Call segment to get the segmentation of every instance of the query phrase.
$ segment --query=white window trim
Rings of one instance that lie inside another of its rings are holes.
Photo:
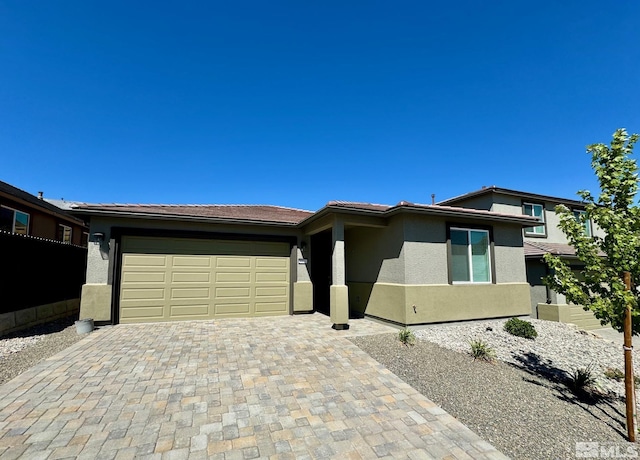
[[[61,242],[65,243],[66,244],[71,244],[72,242],[72,234],[73,230],[72,227],[63,224],[59,224],[59,226],[63,228]],[[65,231],[67,228],[69,231],[69,241],[67,242],[64,241],[64,237]]]
[[[12,229],[12,233],[15,233],[16,217],[16,213],[18,212],[27,216],[27,221],[26,228],[27,226],[26,234],[29,235],[30,213],[28,213],[18,209],[12,208],[8,206],[2,205],[1,208],[7,209],[13,211]]]
[[[533,211],[533,207],[537,206],[541,207],[542,212],[541,213],[541,221],[539,225],[534,225],[530,227],[525,227],[524,232],[525,236],[543,237],[547,237],[546,221],[545,216],[545,207],[543,203],[522,202],[522,208],[527,205],[531,206]],[[537,233],[534,231],[529,231],[526,229],[531,228],[535,229],[537,227],[543,227],[543,233]],[[535,213],[531,216],[535,218]],[[524,215],[524,208],[523,213]]]
[[[456,230],[459,231],[466,231],[468,235],[467,253],[469,264],[469,273],[472,280],[468,281],[457,281],[451,280],[452,284],[493,284],[491,257],[491,243],[489,230],[472,228],[454,227],[450,227],[450,231]],[[487,248],[489,257],[488,258],[488,267],[489,281],[473,281],[472,247],[470,233],[471,232],[483,232],[487,234]]]

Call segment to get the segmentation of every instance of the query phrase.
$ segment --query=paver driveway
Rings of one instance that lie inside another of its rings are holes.
[[[491,446],[347,340],[349,335],[390,332],[394,329],[366,320],[354,320],[349,331],[333,331],[327,316],[315,315],[118,326],[99,329],[74,345],[0,387],[0,458],[151,458],[164,459],[193,458],[439,458],[464,459],[506,458]]]

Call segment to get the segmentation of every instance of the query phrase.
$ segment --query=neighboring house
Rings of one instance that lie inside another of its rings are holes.
[[[574,268],[579,271],[582,267],[575,255],[575,249],[569,245],[565,235],[559,227],[559,217],[554,210],[557,205],[562,204],[572,210],[577,217],[584,213],[585,203],[580,201],[507,189],[492,186],[439,202],[440,205],[444,205],[484,210],[512,214],[521,214],[538,217],[543,222],[539,225],[523,228],[524,250],[528,281],[531,287],[531,317],[573,323],[587,329],[601,327],[600,322],[589,312],[585,312],[581,306],[567,304],[565,296],[546,287],[542,282],[542,278],[550,272],[542,258],[547,253],[562,257]],[[603,236],[604,232],[588,220],[585,224],[585,234]]]
[[[530,291],[526,275],[522,228],[538,224],[537,217],[523,216],[520,209],[509,212],[401,202],[394,206],[332,201],[316,212],[273,206],[197,205],[77,205],[73,213],[91,220],[86,282],[82,294],[80,317],[111,323],[124,323],[293,314],[314,311],[329,313],[334,329],[347,328],[349,317],[365,315],[404,325],[523,315],[530,313]]]
[[[87,252],[86,247],[88,228],[83,221],[48,202],[4,182],[0,182],[0,289],[2,296],[0,303],[0,336],[41,323],[79,313],[80,293],[85,280]]]
[[[37,237],[82,246],[87,246],[88,228],[83,221],[71,215],[66,211],[48,202],[42,198],[42,194],[38,197],[17,188],[7,183],[0,181],[0,231]]]

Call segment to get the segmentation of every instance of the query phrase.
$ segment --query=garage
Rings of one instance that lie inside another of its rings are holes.
[[[123,236],[121,243],[121,261],[119,303],[120,323],[130,323],[212,319],[216,318],[285,315],[290,313],[290,244],[280,242],[196,239],[131,236]]]

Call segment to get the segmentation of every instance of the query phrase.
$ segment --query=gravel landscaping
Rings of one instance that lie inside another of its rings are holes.
[[[601,369],[612,367],[622,368],[622,351],[619,345],[563,324],[533,320],[539,336],[534,340],[522,339],[503,332],[504,320],[450,325],[438,325],[416,332],[417,341],[414,346],[401,345],[395,333],[351,338],[359,347],[507,455],[515,459],[554,459],[575,458],[575,442],[614,442],[624,446],[626,437],[625,404],[618,396],[624,392],[622,384],[605,378]],[[593,363],[597,390],[587,397],[578,397],[563,384],[567,373]],[[471,358],[469,340],[481,339],[493,348],[498,359],[491,363]],[[634,356],[636,367],[640,358]]]
[[[74,322],[77,318],[75,315],[65,318],[32,327],[28,329],[0,337],[0,384],[7,382],[41,361],[65,349],[83,338],[83,336],[76,333]]]

